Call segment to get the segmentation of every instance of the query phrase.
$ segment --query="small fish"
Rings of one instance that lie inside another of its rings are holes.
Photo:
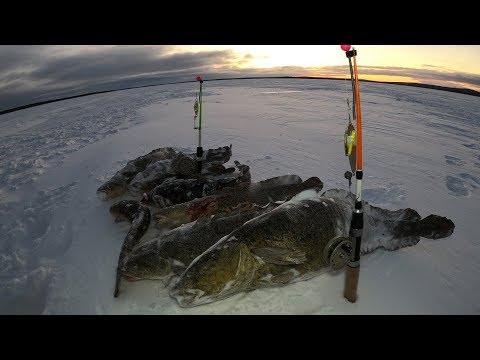
[[[186,171],[191,174],[192,169],[191,162],[196,158],[196,154],[187,154],[179,153],[170,147],[156,149],[145,155],[139,157],[133,160],[128,161],[127,165],[116,173],[112,178],[100,186],[97,190],[97,195],[100,199],[105,200],[111,199],[123,195],[128,189],[134,194],[136,194],[151,190],[165,179],[178,174],[184,176]],[[213,149],[209,149],[205,152],[203,161],[207,164],[222,164],[228,162],[232,154],[232,145]],[[190,162],[181,160],[190,160]],[[158,162],[160,163],[152,165]]]
[[[139,157],[133,160],[128,161],[127,165],[116,173],[112,178],[100,186],[97,190],[97,195],[100,199],[105,200],[111,199],[123,195],[127,190],[128,185],[133,178],[139,173],[145,170],[147,166],[161,160],[173,159],[178,153],[172,148],[168,147],[166,148],[161,148],[154,150],[147,154]]]
[[[187,202],[197,198],[200,198],[214,194],[226,187],[235,187],[250,183],[250,177],[249,168],[244,168],[240,164],[238,166],[239,170],[238,172],[222,174],[214,176],[199,176],[195,178],[190,178],[184,179],[172,177],[165,180],[159,185],[152,190],[143,194],[142,202],[149,205],[163,208]]]

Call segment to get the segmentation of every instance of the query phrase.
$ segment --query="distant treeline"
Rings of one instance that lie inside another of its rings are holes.
[[[480,96],[480,92],[471,89],[461,88],[447,87],[435,85],[418,83],[396,82],[388,82],[392,84],[403,85],[427,88],[446,91],[464,94],[475,96]]]
[[[158,84],[154,84],[138,86],[116,89],[92,92],[49,100],[28,104],[5,110],[0,111],[0,115],[28,108],[50,103],[76,98],[98,94],[125,90],[139,88],[186,83],[192,83],[197,81],[180,81],[178,82],[173,82]],[[419,83],[397,82],[386,82],[370,80],[362,80],[360,81],[379,83],[401,85],[410,86],[433,89],[458,93],[475,96],[480,96],[480,92],[474,90],[463,88],[446,87],[442,86]],[[344,80],[344,79],[324,77],[302,76],[271,76],[269,77],[241,77],[229,78],[209,79],[205,79],[204,82],[211,81],[241,80],[258,79],[306,79],[339,80]]]
[[[448,87],[429,84],[418,83],[400,82],[389,82],[370,80],[361,79],[360,81],[367,82],[381,83],[388,84],[402,85],[418,87],[425,88],[440,90],[458,93],[470,95],[475,96],[480,96],[480,92],[471,89],[463,88]],[[302,76],[296,78],[309,79],[322,79],[341,80],[339,79],[330,78],[324,77],[316,77]],[[343,80],[345,79],[340,79]]]

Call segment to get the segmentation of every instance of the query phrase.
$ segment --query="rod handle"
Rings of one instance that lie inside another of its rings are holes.
[[[357,299],[357,292],[360,269],[359,265],[355,267],[347,266],[346,271],[344,291],[344,297],[350,302],[355,303]]]

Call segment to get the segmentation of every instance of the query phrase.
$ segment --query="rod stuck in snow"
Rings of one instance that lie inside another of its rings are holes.
[[[350,260],[346,269],[346,273],[344,291],[344,297],[350,302],[356,302],[360,269],[360,254],[363,226],[363,215],[362,196],[361,192],[362,188],[363,169],[362,158],[362,121],[358,72],[356,59],[357,51],[349,45],[341,45],[341,49],[346,52],[346,57],[348,58],[352,84],[353,100],[353,116],[356,121],[356,130],[350,122],[349,123],[345,135],[345,155],[349,156],[351,167],[356,179],[355,198],[355,205],[352,217],[350,229],[350,236],[354,245],[353,255]]]

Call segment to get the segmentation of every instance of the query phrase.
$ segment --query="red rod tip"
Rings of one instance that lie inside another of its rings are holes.
[[[202,80],[201,76],[197,76],[196,79],[196,81],[202,81]]]

